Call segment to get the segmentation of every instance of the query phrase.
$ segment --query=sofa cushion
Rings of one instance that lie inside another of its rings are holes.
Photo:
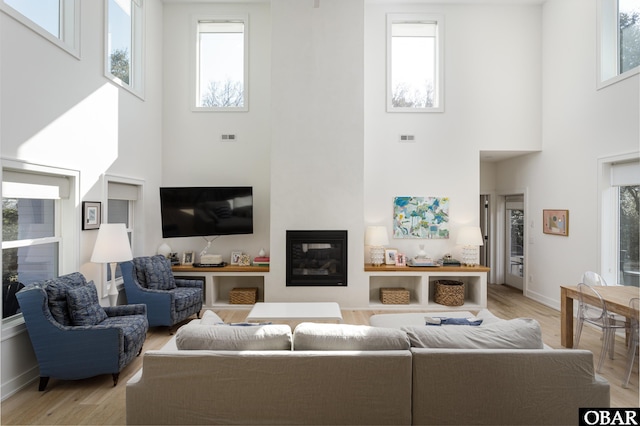
[[[100,305],[98,299],[97,290],[92,280],[86,285],[67,289],[66,295],[70,317],[73,325],[77,326],[96,325],[107,319],[107,314]]]
[[[200,324],[203,325],[219,325],[224,324],[224,321],[214,312],[210,310],[206,310],[202,315],[200,319]]]
[[[176,288],[175,279],[172,272],[170,261],[162,255],[157,255],[153,256],[145,256],[134,258],[133,261],[138,282],[142,286],[146,288],[158,290],[170,290]]]
[[[294,329],[294,350],[407,350],[411,347],[406,333],[400,330],[388,328],[359,325],[311,323],[301,323]]]
[[[406,331],[412,347],[423,348],[447,348],[470,349],[543,349],[542,335],[540,325],[536,320],[527,318],[519,318],[511,320],[503,320],[478,327],[464,326],[453,326],[447,327],[415,326],[403,327],[402,330]]]
[[[233,327],[222,325],[213,325],[190,323],[180,327],[176,334],[176,345],[179,350],[196,350],[200,349],[207,350],[291,350],[292,335],[290,325],[263,325],[248,327]]]
[[[189,308],[197,304],[202,301],[202,289],[198,288],[188,287],[177,287],[169,290],[174,296],[175,303],[174,307],[176,312],[179,312]]]
[[[70,274],[64,275],[44,282],[44,287],[47,294],[49,309],[54,319],[59,323],[66,326],[73,325],[69,312],[67,300],[67,293],[68,289],[86,285],[87,283],[85,278],[80,272],[75,272]]]

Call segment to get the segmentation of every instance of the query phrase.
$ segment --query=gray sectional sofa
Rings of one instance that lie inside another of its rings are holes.
[[[144,353],[143,367],[126,385],[127,424],[317,424],[404,425],[485,424],[490,425],[577,424],[579,407],[609,407],[609,384],[594,374],[592,352],[580,350],[555,350],[544,348],[541,341],[525,343],[526,349],[515,349],[501,337],[491,342],[491,329],[512,334],[514,340],[536,340],[536,323],[530,320],[520,324],[498,319],[485,312],[485,323],[478,327],[408,325],[383,327],[303,323],[292,331],[287,325],[236,326],[223,324],[210,310],[200,320],[195,320],[179,329],[175,337],[161,350]],[[456,334],[463,348],[419,347],[424,345],[451,346],[451,342],[441,338],[442,332]],[[483,348],[475,336],[478,332],[493,345],[507,345],[500,349]],[[435,340],[427,333],[441,333]],[[372,317],[372,323],[386,320]]]

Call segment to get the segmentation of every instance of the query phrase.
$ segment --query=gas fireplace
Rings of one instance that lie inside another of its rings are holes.
[[[305,231],[287,231],[286,238],[286,286],[347,286],[347,231],[332,231],[309,230]]]

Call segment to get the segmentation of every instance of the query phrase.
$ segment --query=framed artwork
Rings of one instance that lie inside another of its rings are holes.
[[[101,202],[82,202],[82,230],[88,230],[99,229],[101,222]]]
[[[239,257],[238,265],[243,266],[250,266],[251,264],[251,260],[249,255],[243,254]]]
[[[230,264],[233,265],[239,265],[240,263],[241,258],[243,254],[243,252],[238,250],[231,252],[231,259]]]
[[[385,264],[390,265],[395,265],[396,263],[396,258],[398,251],[397,249],[389,248],[390,249],[385,249]]]
[[[393,227],[393,234],[394,238],[449,239],[449,197],[395,197],[393,206],[394,210]]]
[[[395,265],[398,266],[406,266],[406,256],[402,253],[397,253],[396,256],[396,261]]]
[[[187,266],[193,265],[195,256],[195,252],[191,251],[188,251],[183,253],[182,262],[181,264],[184,265],[189,265]]]
[[[546,234],[550,234],[564,236],[569,236],[569,210],[549,210],[545,209],[543,212],[543,232]]]

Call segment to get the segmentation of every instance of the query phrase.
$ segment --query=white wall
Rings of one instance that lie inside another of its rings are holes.
[[[0,138],[2,142],[1,158],[78,171],[80,175],[80,199],[84,201],[106,201],[100,177],[105,173],[144,180],[146,188],[157,188],[160,182],[161,144],[162,65],[161,61],[162,9],[160,2],[146,2],[146,92],[144,101],[111,83],[103,76],[104,2],[82,2],[81,59],[76,59],[5,14],[0,12],[1,39],[0,58],[1,115]],[[23,328],[17,335],[3,328],[2,345],[2,394],[3,398],[38,374],[26,332]],[[70,263],[75,267],[59,272],[63,274],[80,270],[89,279],[101,282],[100,268],[89,262],[97,231],[82,231],[77,242],[68,244],[79,244],[79,258]],[[137,232],[143,237],[139,255],[156,252],[157,238],[153,236],[160,227],[158,215],[147,214]],[[158,211],[158,196],[149,195],[144,201],[145,212]],[[81,213],[79,204],[77,226],[81,226]]]
[[[241,250],[253,257],[263,248],[269,252],[270,212],[270,153],[271,141],[270,104],[271,85],[270,41],[271,37],[270,8],[268,3],[245,4],[241,3],[193,4],[164,4],[164,59],[162,67],[164,72],[164,93],[162,134],[163,144],[162,186],[252,186],[254,199],[254,231],[253,235],[223,236],[212,243],[209,253],[221,254],[227,262],[232,250]],[[249,18],[249,112],[192,112],[189,101],[194,89],[190,86],[195,70],[193,63],[195,50],[194,36],[190,30],[193,16],[212,15],[230,15],[247,14]],[[194,249],[198,261],[199,252],[207,245],[203,238],[172,238],[164,240],[176,253]],[[238,139],[234,142],[221,142],[222,133],[236,134]],[[162,242],[160,232],[156,232],[157,244]]]
[[[448,252],[458,257],[461,249],[455,245],[458,228],[469,224],[477,226],[479,218],[480,171],[479,150],[539,150],[541,138],[541,5],[480,5],[394,4],[376,1],[367,4],[365,18],[365,223],[386,225],[391,236],[392,230],[392,201],[395,196],[438,196],[450,198],[450,238],[442,240],[390,239],[390,245],[412,257],[416,255],[422,243],[428,255],[437,258]],[[385,113],[386,13],[419,13],[442,14],[445,18],[445,70],[444,113]],[[412,134],[416,136],[416,143],[399,143],[399,134]]]
[[[596,90],[596,2],[585,2],[581,0],[548,0],[543,7],[542,50],[543,123],[542,152],[497,163],[495,184],[498,191],[507,191],[511,188],[528,188],[527,224],[529,233],[527,272],[527,296],[559,309],[560,285],[577,283],[584,271],[599,269],[597,181],[598,177],[597,158],[639,151],[640,143],[640,96],[639,79],[637,75],[601,90]],[[542,209],[569,209],[569,237],[542,234]]]

